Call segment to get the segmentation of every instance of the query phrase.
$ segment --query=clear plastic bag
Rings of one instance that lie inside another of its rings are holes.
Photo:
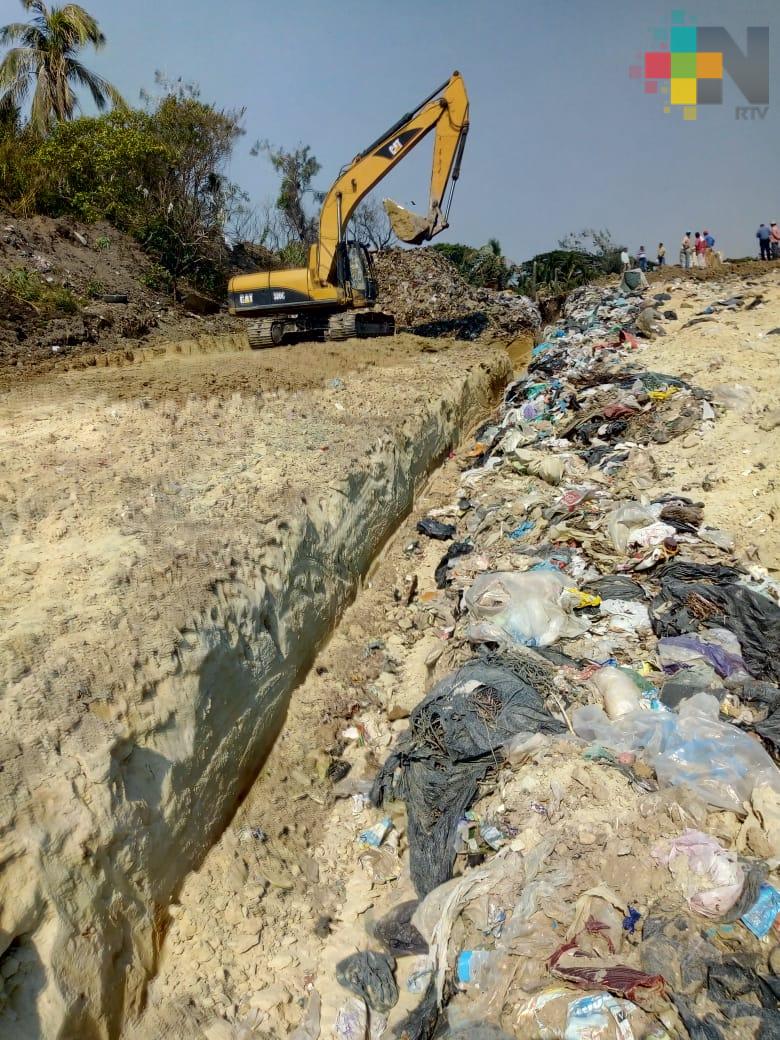
[[[622,553],[626,553],[633,531],[646,527],[656,521],[660,511],[660,507],[654,507],[644,506],[636,502],[631,502],[620,506],[606,516],[607,531],[611,542],[615,549]]]
[[[472,618],[484,623],[469,631],[469,638],[493,639],[503,643],[505,637],[527,646],[547,646],[562,638],[575,638],[588,630],[588,622],[571,614],[563,603],[566,580],[557,572],[545,570],[523,572],[495,572],[479,575],[463,597]]]
[[[601,707],[590,705],[572,712],[572,723],[576,734],[586,740],[600,743],[618,752],[642,752],[642,757],[655,769],[660,786],[687,785],[710,805],[744,815],[743,803],[750,800],[754,787],[761,781],[780,791],[780,772],[760,743],[731,724],[718,721],[718,699],[706,693],[698,693],[681,704],[679,713],[636,710],[611,722]]]

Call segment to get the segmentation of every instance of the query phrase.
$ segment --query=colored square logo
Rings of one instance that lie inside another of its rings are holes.
[[[646,80],[644,84],[644,94],[658,94],[658,84],[656,80]]]
[[[672,78],[671,83],[671,101],[672,105],[696,105],[697,101],[697,83],[696,79],[686,78]]]
[[[723,56],[721,52],[702,52],[696,54],[696,76],[700,79],[722,79],[723,75]]]
[[[671,78],[671,55],[667,52],[646,52],[644,57],[645,61],[645,68],[644,73],[646,79],[667,79]]]
[[[701,79],[697,81],[697,104],[721,104],[723,100],[723,79]]]
[[[686,53],[695,52],[697,48],[697,32],[695,27],[681,26],[673,26],[671,29],[671,50],[674,52],[681,52]]]
[[[686,121],[695,121],[697,118],[697,110],[696,106],[685,106],[683,110],[683,119]]]
[[[681,53],[673,52],[671,55],[671,74],[672,78],[696,78],[697,72],[697,57],[696,53]]]

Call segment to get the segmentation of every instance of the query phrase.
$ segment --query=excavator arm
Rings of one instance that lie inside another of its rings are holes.
[[[344,168],[326,196],[321,210],[318,242],[312,249],[310,259],[311,276],[322,285],[332,283],[337,246],[344,236],[345,229],[357,205],[422,139],[435,129],[435,135],[428,214],[423,218],[387,199],[385,205],[396,235],[403,241],[418,244],[431,238],[446,228],[449,204],[443,200],[449,182],[453,186],[457,179],[468,126],[468,97],[461,75],[455,71],[450,79],[425,99],[414,111],[407,114]]]

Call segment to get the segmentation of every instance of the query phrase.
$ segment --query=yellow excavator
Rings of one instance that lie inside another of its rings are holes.
[[[310,246],[307,268],[266,271],[232,278],[227,289],[229,313],[250,319],[248,333],[250,345],[255,348],[278,345],[301,336],[322,336],[332,340],[393,334],[395,325],[393,316],[374,311],[377,289],[370,255],[363,244],[345,237],[347,225],[359,202],[433,129],[435,134],[428,215],[424,218],[388,199],[383,201],[396,237],[414,245],[429,240],[446,228],[455,183],[458,178],[468,127],[468,97],[462,77],[456,70],[447,81],[391,127],[343,169],[325,197],[320,214],[318,241]],[[449,184],[449,198],[443,200]]]

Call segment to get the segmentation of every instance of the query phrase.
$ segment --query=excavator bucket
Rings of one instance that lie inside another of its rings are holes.
[[[393,232],[399,240],[411,244],[420,244],[431,239],[433,235],[433,221],[429,218],[424,218],[390,199],[383,199],[383,205],[389,219]]]

